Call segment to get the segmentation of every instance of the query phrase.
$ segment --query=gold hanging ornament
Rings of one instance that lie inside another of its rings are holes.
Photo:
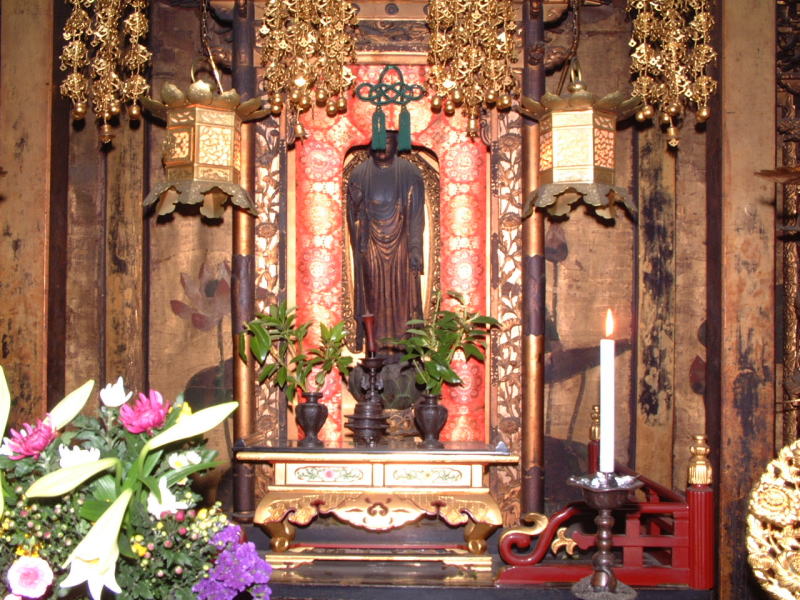
[[[264,10],[262,24],[258,31],[261,48],[261,61],[263,69],[263,88],[269,98],[271,114],[279,115],[288,103],[293,117],[315,105],[324,106],[327,116],[332,117],[347,111],[347,102],[343,94],[353,85],[354,77],[349,67],[355,60],[355,38],[353,30],[357,23],[357,9],[352,2],[340,0],[267,0]],[[303,137],[302,128],[298,121],[297,137]]]
[[[473,137],[478,135],[478,120],[483,109],[495,108],[502,110],[510,108],[513,99],[519,96],[519,84],[510,67],[515,60],[519,36],[511,0],[430,0],[427,21],[430,32],[430,48],[428,60],[431,67],[427,83],[434,93],[431,103],[432,109],[437,112],[441,110],[449,117],[459,106],[468,118],[468,134]]]
[[[73,9],[64,27],[63,36],[66,43],[60,57],[60,70],[69,72],[60,86],[60,94],[71,99],[73,106],[72,117],[80,121],[86,116],[90,102],[95,116],[100,124],[100,139],[103,144],[111,142],[113,135],[111,121],[121,113],[124,104],[129,104],[128,117],[136,121],[141,113],[137,102],[150,88],[142,73],[152,55],[142,42],[148,31],[147,0],[68,0]]]
[[[635,214],[635,208],[626,189],[615,185],[615,137],[617,121],[631,116],[641,104],[638,98],[625,98],[621,92],[616,91],[601,98],[587,91],[582,81],[577,61],[573,59],[570,66],[571,80],[565,95],[545,93],[539,102],[523,96],[519,112],[538,121],[540,126],[539,187],[526,202],[523,214],[528,217],[535,207],[545,208],[551,216],[562,216],[570,212],[573,204],[580,200],[593,207],[595,214],[604,219],[615,219],[616,205],[622,203],[631,215]]]
[[[669,145],[676,148],[679,144],[679,124],[687,110],[694,110],[696,121],[701,124],[710,117],[709,99],[716,89],[717,83],[706,71],[717,55],[710,42],[714,20],[711,10],[712,0],[628,0],[626,10],[634,16],[632,36],[629,45],[633,48],[631,67],[633,75],[633,93],[644,101],[644,106],[637,114],[638,121],[645,121],[657,116],[660,123],[666,130]]]
[[[201,33],[205,61],[211,68],[217,90],[213,92],[211,84],[196,77],[194,66],[191,75],[192,83],[185,93],[177,86],[168,82],[161,88],[161,103],[144,96],[141,101],[146,110],[167,124],[167,135],[164,142],[162,159],[168,181],[154,186],[144,201],[145,207],[157,203],[158,216],[173,213],[177,204],[200,205],[199,213],[209,220],[223,217],[225,203],[229,201],[253,214],[257,214],[255,206],[247,191],[239,185],[241,165],[241,122],[265,117],[270,111],[261,109],[261,98],[253,98],[243,102],[235,89],[224,91],[214,59],[209,47],[206,24],[208,16],[208,0],[204,0]]]

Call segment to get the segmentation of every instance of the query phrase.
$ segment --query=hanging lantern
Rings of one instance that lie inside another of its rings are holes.
[[[540,126],[539,187],[526,202],[524,216],[530,215],[534,207],[545,208],[552,216],[562,216],[568,213],[576,202],[580,200],[593,207],[595,214],[602,218],[611,220],[615,218],[617,204],[622,203],[631,214],[635,214],[635,207],[630,200],[627,190],[615,185],[615,134],[617,121],[633,115],[642,102],[636,98],[627,99],[618,91],[600,98],[588,92],[581,81],[577,65],[574,60],[571,66],[571,81],[566,94],[560,96],[546,92],[539,102],[526,97],[522,97],[519,112],[538,121]]]
[[[261,100],[254,99],[241,103],[236,89],[214,94],[207,82],[199,80],[192,83],[186,94],[172,83],[166,83],[162,89],[162,103],[145,97],[141,102],[150,113],[166,122],[167,130],[163,151],[163,162],[168,181],[154,187],[145,200],[145,207],[157,203],[158,216],[173,212],[177,204],[201,204],[200,214],[209,219],[222,218],[225,203],[229,200],[234,204],[255,214],[256,209],[249,195],[239,184],[242,122],[264,116],[267,112],[261,109]]]

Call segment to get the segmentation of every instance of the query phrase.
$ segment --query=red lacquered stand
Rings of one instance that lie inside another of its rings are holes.
[[[631,586],[682,585],[701,590],[710,589],[714,586],[714,499],[711,485],[711,470],[704,436],[695,436],[689,468],[689,484],[685,494],[676,493],[639,474],[644,499],[630,497],[628,502],[614,512],[615,522],[624,524],[624,529],[612,535],[612,550],[622,558],[620,564],[614,566],[614,573],[619,580]],[[578,528],[567,529],[571,524],[591,522],[596,512],[583,502],[575,502],[547,518],[539,515],[537,527],[520,527],[505,531],[499,542],[500,556],[508,565],[497,578],[498,585],[519,585],[578,581],[592,572],[589,550],[595,550],[595,531],[585,532]],[[592,440],[588,446],[589,472],[597,471],[598,443]],[[573,555],[576,548],[586,552],[586,560],[562,559],[554,555],[562,548]],[[617,471],[624,474],[631,471],[619,466]]]

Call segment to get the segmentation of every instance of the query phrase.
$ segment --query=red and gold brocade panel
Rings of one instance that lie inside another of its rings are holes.
[[[347,113],[330,119],[318,108],[301,117],[310,137],[296,147],[296,301],[298,318],[331,324],[342,318],[342,249],[345,243],[345,226],[343,220],[342,173],[345,156],[352,147],[369,144],[374,106],[351,97]],[[486,224],[486,168],[487,150],[482,141],[468,138],[463,117],[459,114],[451,118],[431,112],[427,100],[410,103],[412,144],[430,149],[438,157],[440,174],[440,204],[441,290],[458,290],[466,295],[472,310],[487,313]],[[454,366],[464,381],[463,386],[446,390],[442,402],[451,412],[442,436],[443,440],[484,440],[486,427],[485,394],[485,368],[483,364],[462,361]],[[329,417],[321,434],[322,439],[343,440],[342,385],[338,377],[331,376],[325,386],[325,402],[329,409]],[[402,70],[406,83],[425,85],[426,66],[404,66]],[[358,82],[377,82],[382,66],[354,66]],[[398,106],[386,108],[387,128],[397,128]]]

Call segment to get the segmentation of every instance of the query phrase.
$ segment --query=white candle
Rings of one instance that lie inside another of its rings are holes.
[[[611,336],[613,332],[613,316],[609,308],[606,315],[605,336],[600,342],[600,415],[599,468],[602,473],[614,473],[615,439],[615,372],[614,368],[615,350],[615,343]]]

